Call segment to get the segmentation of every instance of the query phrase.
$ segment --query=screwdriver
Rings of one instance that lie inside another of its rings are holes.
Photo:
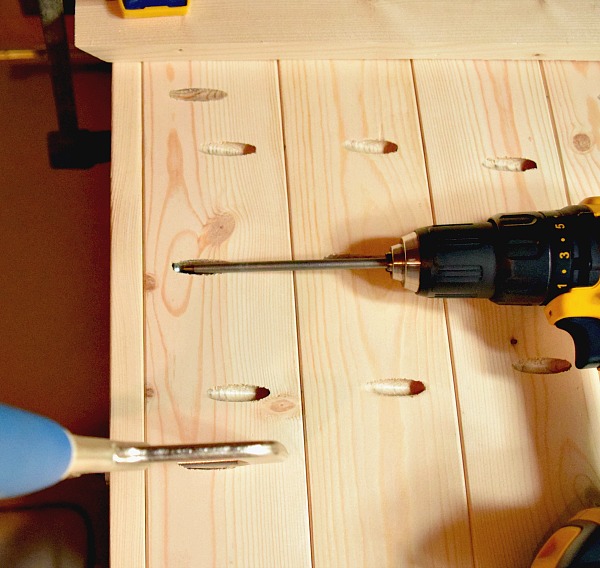
[[[544,305],[548,321],[571,334],[575,344],[577,368],[600,367],[600,196],[584,200],[581,204],[547,212],[536,211],[495,215],[485,222],[464,224],[436,225],[421,228],[407,234],[385,254],[377,256],[334,256],[316,260],[233,262],[197,259],[172,263],[176,272],[194,275],[257,271],[356,269],[384,269],[407,290],[432,298],[485,298],[502,305]]]

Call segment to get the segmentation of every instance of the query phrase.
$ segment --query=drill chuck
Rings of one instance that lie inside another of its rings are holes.
[[[390,248],[390,263],[388,269],[393,279],[399,281],[405,289],[418,293],[420,286],[420,274],[421,266],[420,243],[418,233],[414,231],[401,238],[400,242]]]

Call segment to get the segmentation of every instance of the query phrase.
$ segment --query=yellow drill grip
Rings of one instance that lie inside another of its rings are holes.
[[[576,351],[576,364],[577,368],[597,367],[600,359],[600,280],[594,286],[573,288],[553,299],[545,308],[545,315],[550,323],[570,333],[575,343]],[[600,217],[600,197],[593,197],[585,200],[580,204],[587,206],[593,212],[596,217]]]
[[[569,317],[591,317],[600,319],[600,280],[594,286],[579,288],[574,288],[558,296],[545,307],[545,314],[550,324],[555,325],[558,320]],[[586,206],[593,212],[596,217],[600,217],[600,197],[590,197],[580,203]]]

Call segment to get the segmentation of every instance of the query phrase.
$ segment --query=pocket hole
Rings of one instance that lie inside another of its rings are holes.
[[[533,169],[537,169],[537,165],[535,161],[526,158],[508,157],[503,157],[501,158],[487,158],[481,163],[484,167],[498,171],[519,172],[524,172]]]
[[[397,144],[387,140],[371,139],[364,139],[362,140],[348,140],[344,141],[343,146],[346,150],[362,153],[371,154],[387,154],[396,152],[398,148]]]
[[[205,102],[224,99],[223,98],[227,97],[227,93],[218,89],[198,88],[185,88],[183,89],[171,90],[168,95],[175,100],[194,102]]]
[[[199,150],[201,152],[208,155],[219,156],[242,156],[256,153],[256,147],[250,144],[235,142],[212,142],[200,145]]]
[[[512,364],[512,366],[516,371],[529,374],[556,374],[568,371],[572,366],[570,362],[562,359],[554,358],[533,358],[529,359],[522,359]]]
[[[264,387],[254,385],[236,384],[231,384],[209,389],[207,392],[208,397],[216,401],[231,402],[242,402],[262,400],[270,395],[270,390]]]
[[[402,378],[388,378],[369,382],[365,384],[365,389],[369,392],[380,395],[387,396],[411,396],[418,395],[427,389],[421,381]]]

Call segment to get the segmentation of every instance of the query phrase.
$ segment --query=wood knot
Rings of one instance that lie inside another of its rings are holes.
[[[282,417],[290,417],[299,413],[299,409],[300,407],[298,401],[294,397],[282,395],[269,400],[265,406],[265,410],[270,414]]]
[[[151,291],[157,288],[157,284],[155,276],[151,274],[144,274],[143,279],[143,289],[146,291]]]
[[[572,139],[572,144],[576,151],[582,153],[589,152],[592,146],[592,141],[589,135],[584,133],[579,133],[574,135]]]
[[[152,398],[156,396],[156,392],[154,388],[150,386],[146,386],[145,389],[144,393],[146,398],[148,399]]]
[[[229,213],[222,213],[209,218],[203,228],[201,238],[205,245],[219,246],[229,238],[235,229],[235,219],[233,215]]]

